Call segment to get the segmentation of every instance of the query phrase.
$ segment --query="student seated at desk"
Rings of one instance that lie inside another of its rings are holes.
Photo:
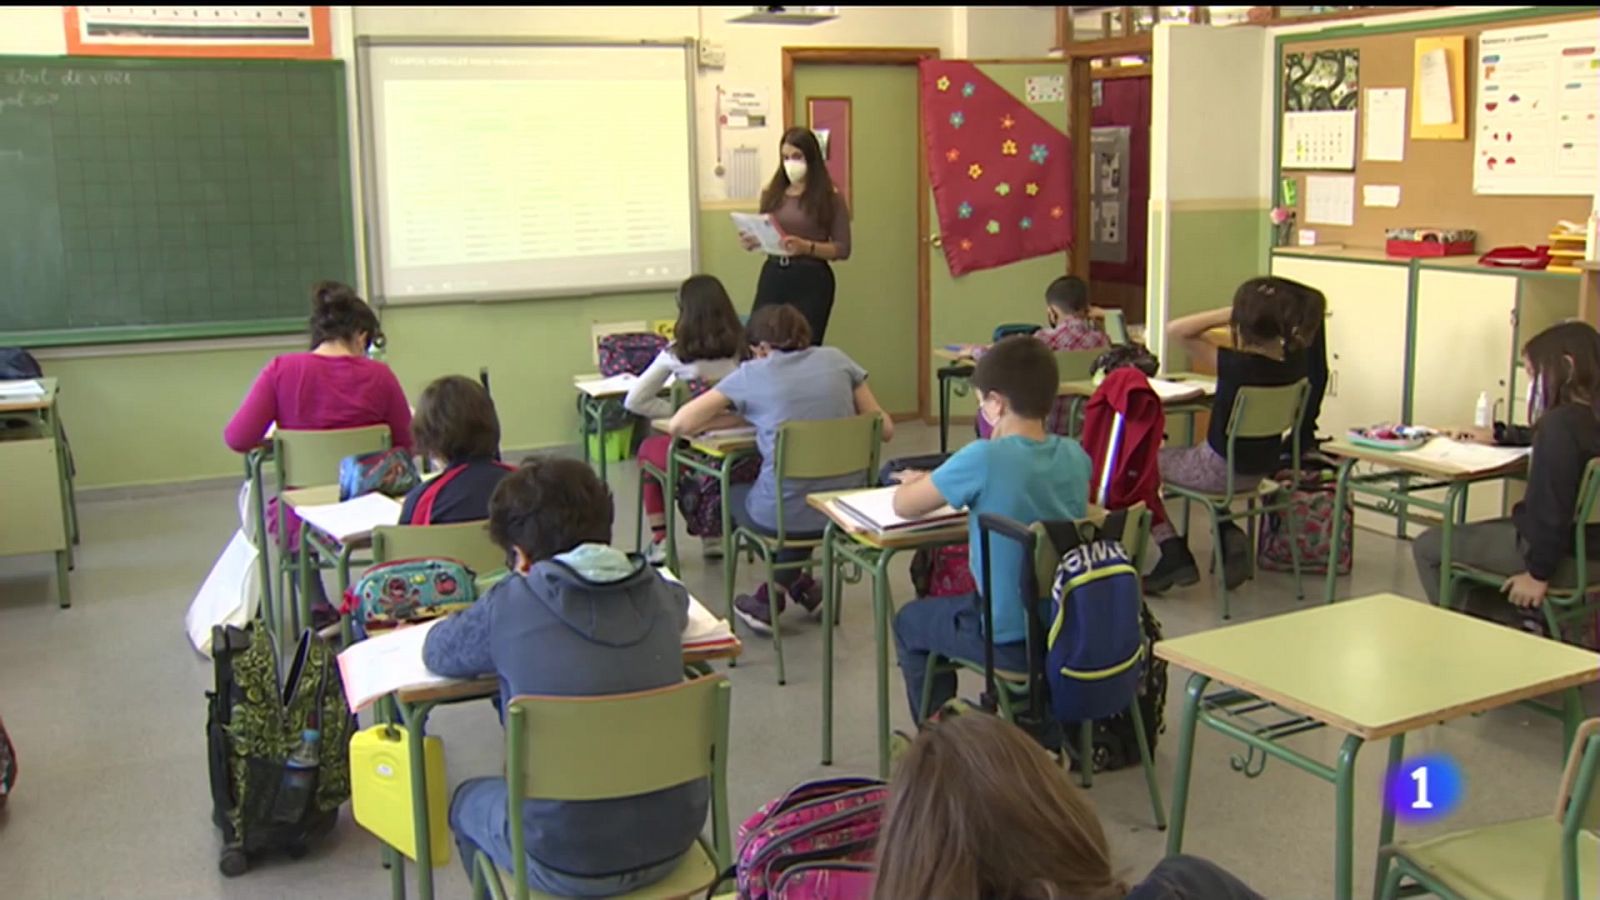
[[[741,526],[768,533],[776,533],[778,503],[782,503],[786,533],[802,540],[821,536],[828,522],[824,515],[805,504],[807,494],[863,486],[852,478],[785,479],[783,497],[778,497],[775,453],[778,430],[785,422],[844,418],[883,411],[867,383],[867,372],[836,347],[812,347],[808,320],[794,307],[786,304],[760,307],[753,314],[746,334],[756,357],[677,412],[669,427],[674,436],[689,436],[714,426],[730,409],[754,426],[763,465],[754,484],[734,485],[726,502],[732,504],[732,516]],[[819,611],[823,592],[815,579],[796,568],[778,571],[778,583],[788,597],[810,612]],[[735,597],[735,612],[756,634],[772,634],[766,583],[754,594]],[[778,562],[798,562],[809,557],[810,549],[786,549],[777,555]],[[891,441],[895,425],[885,414],[882,419],[882,441]],[[781,595],[776,602],[780,613],[787,602]]]
[[[587,465],[576,460],[534,458],[503,479],[490,502],[490,536],[508,552],[514,573],[465,611],[448,617],[427,635],[422,654],[429,669],[448,677],[499,676],[501,706],[517,695],[595,696],[648,690],[678,683],[683,677],[681,637],[688,620],[688,595],[682,586],[667,581],[640,558],[610,547],[614,505],[608,489]],[[708,784],[703,780],[635,797],[594,801],[527,801],[522,808],[530,887],[557,896],[609,896],[648,886],[670,874],[703,828],[708,810]],[[513,870],[506,780],[499,776],[470,779],[457,788],[448,819],[469,875],[476,850],[483,849],[503,871]]]
[[[878,900],[909,898],[1074,898],[1078,900],[1261,900],[1260,896],[1230,874],[1206,860],[1188,856],[1168,857],[1131,889],[1114,870],[1104,830],[1092,805],[1047,753],[1017,727],[991,714],[963,714],[929,725],[917,737],[897,764],[877,845],[874,896]]]
[[[1090,472],[1089,456],[1075,440],[1047,433],[1044,420],[1057,396],[1058,367],[1052,352],[1039,341],[1016,335],[998,342],[977,364],[971,382],[979,400],[979,414],[992,425],[993,438],[968,444],[930,474],[906,472],[894,497],[894,512],[907,518],[929,514],[944,504],[969,510],[969,563],[975,582],[982,586],[979,513],[997,513],[1025,522],[1082,518],[1086,513]],[[982,659],[985,645],[978,594],[921,598],[903,606],[894,619],[896,649],[914,719],[919,717],[928,656],[932,653],[968,660]],[[1026,671],[1026,617],[1029,604],[1019,594],[1025,551],[1012,541],[991,541],[995,661],[1000,669]],[[932,688],[930,709],[937,709],[956,694],[956,679],[953,673],[941,673]]]
[[[1475,584],[1458,587],[1467,592],[1464,609],[1484,617],[1513,622],[1518,608],[1531,611],[1542,605],[1551,580],[1573,552],[1574,514],[1587,462],[1600,455],[1600,335],[1587,323],[1573,321],[1552,326],[1526,342],[1521,356],[1530,382],[1529,429],[1499,423],[1492,434],[1478,430],[1463,435],[1477,440],[1532,447],[1524,499],[1515,505],[1509,518],[1453,526],[1452,560],[1496,572],[1517,572],[1501,588],[1509,607],[1493,592]],[[1442,531],[1435,526],[1415,539],[1412,549],[1422,587],[1431,603],[1440,603]],[[1600,558],[1600,527],[1589,525],[1590,558]]]
[[[1103,313],[1090,305],[1087,285],[1077,276],[1058,277],[1048,287],[1045,293],[1047,326],[1035,332],[1033,336],[1055,352],[1101,349],[1110,346],[1109,336],[1090,320]],[[1046,425],[1053,433],[1068,435],[1070,423],[1066,414],[1071,405],[1068,399],[1057,397]],[[988,425],[980,415],[975,421],[978,438],[985,439],[990,437]],[[980,359],[989,348],[974,348],[974,359]]]
[[[417,452],[429,458],[443,470],[436,476],[416,486],[405,496],[399,522],[403,525],[445,524],[481,521],[488,518],[489,501],[497,485],[512,468],[498,460],[501,429],[493,402],[481,384],[468,378],[456,375],[438,378],[421,393],[411,427]]]
[[[225,444],[238,453],[247,453],[262,444],[271,425],[290,430],[329,430],[388,424],[392,446],[406,448],[412,445],[410,406],[397,379],[388,366],[365,357],[371,345],[382,340],[378,319],[370,307],[347,285],[329,281],[315,285],[309,326],[311,351],[279,355],[265,366],[224,431]],[[320,578],[312,578],[313,614],[320,621],[332,614]],[[298,546],[299,521],[292,510],[285,511],[290,550]],[[268,532],[277,535],[277,504],[274,498],[267,507]],[[338,472],[328,472],[327,483],[337,482]]]
[[[1182,317],[1168,324],[1168,339],[1188,352],[1191,363],[1208,367],[1217,373],[1217,385],[1206,440],[1189,447],[1161,449],[1158,463],[1164,483],[1220,494],[1228,488],[1227,428],[1240,387],[1289,385],[1307,376],[1307,343],[1315,338],[1322,320],[1322,294],[1307,294],[1302,286],[1273,276],[1248,279],[1237,289],[1231,306]],[[1186,541],[1169,521],[1152,527],[1151,535],[1160,548],[1160,560],[1144,581],[1145,592],[1153,594],[1199,582],[1199,569]],[[1283,445],[1278,438],[1242,438],[1235,441],[1235,486],[1268,476],[1278,469]],[[1248,537],[1235,523],[1222,523],[1225,585],[1231,590],[1248,579],[1250,572]],[[1205,339],[1205,333],[1224,324],[1230,327],[1233,347],[1218,348]]]
[[[719,382],[737,368],[747,352],[743,326],[722,283],[711,275],[695,275],[683,282],[677,293],[678,314],[671,344],[661,351],[628,393],[623,404],[629,412],[650,419],[668,418],[676,412],[671,402],[659,396],[669,379],[703,387]],[[646,555],[651,564],[662,564],[666,559],[664,487],[651,477],[643,486],[645,511],[652,533],[652,543]],[[647,437],[639,447],[638,458],[666,472],[673,438],[663,433]],[[720,552],[720,534],[700,534],[708,557]]]

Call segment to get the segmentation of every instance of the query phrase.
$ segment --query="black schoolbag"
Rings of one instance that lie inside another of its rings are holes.
[[[41,377],[43,373],[38,361],[25,349],[13,347],[0,347],[0,380],[11,380],[35,378]]]

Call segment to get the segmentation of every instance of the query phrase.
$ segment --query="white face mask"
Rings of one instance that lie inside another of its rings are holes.
[[[802,159],[784,159],[782,165],[787,177],[791,184],[799,184],[805,180],[808,170],[807,163]]]

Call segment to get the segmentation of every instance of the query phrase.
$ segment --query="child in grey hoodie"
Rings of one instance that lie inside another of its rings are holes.
[[[682,586],[665,580],[643,560],[609,546],[614,506],[608,489],[581,461],[535,458],[500,482],[490,502],[489,534],[506,551],[514,573],[466,610],[438,624],[425,639],[424,661],[433,672],[452,677],[499,676],[501,709],[513,697],[524,694],[582,696],[635,692],[672,685],[683,679],[681,636],[687,622],[688,595]],[[562,896],[608,896],[641,888],[668,876],[702,830],[707,814],[709,785],[702,779],[645,795],[598,801],[525,801],[522,810],[530,887]],[[484,850],[502,870],[512,871],[507,784],[502,776],[468,780],[455,792],[448,820],[469,873],[476,850]]]

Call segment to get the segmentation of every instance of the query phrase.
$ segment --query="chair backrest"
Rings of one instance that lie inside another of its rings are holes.
[[[995,327],[992,334],[992,342],[998,342],[1007,337],[1018,335],[1031,335],[1040,330],[1040,325],[1025,323],[1005,323]]]
[[[1589,461],[1585,469],[1579,492],[1578,505],[1575,516],[1579,535],[1584,532],[1583,525],[1600,523],[1600,457]]]
[[[1094,362],[1105,352],[1103,348],[1098,349],[1057,351],[1055,354],[1061,382],[1078,381],[1086,380],[1092,377]]]
[[[1297,428],[1302,415],[1309,387],[1307,379],[1301,379],[1291,384],[1282,386],[1246,386],[1238,389],[1227,430],[1233,437],[1248,438],[1281,437]]]
[[[1557,821],[1566,822],[1570,813],[1577,829],[1600,832],[1600,718],[1590,718],[1580,724],[1571,747],[1558,793],[1555,814]]]
[[[380,424],[355,428],[324,430],[302,430],[278,429],[274,437],[274,458],[279,478],[279,486],[311,487],[338,483],[340,461],[349,456],[386,450],[390,445],[391,435],[388,424]]]
[[[1109,340],[1113,345],[1130,343],[1130,339],[1123,310],[1105,310],[1102,319],[1103,328]]]
[[[372,536],[372,553],[374,564],[403,559],[435,558],[454,559],[464,564],[476,574],[483,575],[505,567],[507,554],[490,539],[486,521],[419,526],[412,525],[382,526],[374,529]]]
[[[1151,515],[1142,502],[1127,508],[1122,533],[1115,536],[1127,551],[1136,568],[1141,567],[1148,539]],[[1060,558],[1048,536],[1045,524],[1036,522],[1030,526],[1035,535],[1034,558],[1035,583],[1041,599],[1049,594]],[[1091,504],[1085,517],[1076,522],[1103,526],[1109,513],[1106,509]]]
[[[859,474],[862,487],[872,484],[877,472],[882,424],[880,414],[875,413],[835,419],[789,421],[779,427],[775,449],[774,469],[780,494],[787,479],[840,478]],[[780,539],[786,535],[782,503],[777,508],[777,529]]]

